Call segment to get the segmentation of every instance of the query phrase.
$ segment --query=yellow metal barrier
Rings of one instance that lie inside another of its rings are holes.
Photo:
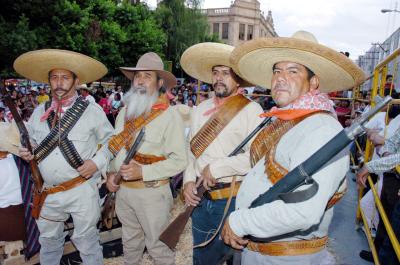
[[[374,70],[373,77],[371,96],[372,99],[379,93],[383,97],[386,82],[386,78],[388,71],[388,64],[397,58],[400,54],[400,48],[396,50],[383,61],[376,66]],[[371,188],[376,205],[380,215],[380,222],[383,222],[392,245],[397,257],[400,262],[400,246],[395,234],[394,233],[389,220],[384,210],[381,202],[374,185],[370,176],[368,176],[368,182]],[[356,217],[356,221],[358,222],[362,221],[364,224],[366,234],[369,245],[372,252],[375,264],[380,264],[378,258],[378,254],[375,248],[368,223],[364,214],[361,208],[360,202],[363,194],[363,188],[360,188],[359,193],[357,212]],[[367,139],[364,156],[364,162],[367,163],[371,159],[374,148],[372,143]],[[394,73],[397,73],[398,64],[396,63],[394,66]],[[391,104],[400,104],[400,100],[396,100]],[[372,100],[371,105],[372,108],[377,104]],[[392,83],[390,89],[390,93],[392,95],[393,85]]]
[[[394,249],[399,260],[400,262],[400,246],[398,240],[395,235],[389,220],[384,210],[381,202],[377,192],[371,179],[369,175],[368,177],[368,182],[370,186],[373,193],[374,199],[380,214],[380,221],[383,221],[385,227],[388,235],[392,244],[393,248]]]

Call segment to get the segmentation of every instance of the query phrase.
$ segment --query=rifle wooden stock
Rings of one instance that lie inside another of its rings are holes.
[[[5,86],[1,86],[0,89],[1,94],[3,94],[3,100],[10,110],[16,123],[20,133],[20,137],[21,145],[27,148],[29,152],[33,154],[33,150],[30,142],[29,135],[22,118],[19,113],[14,103],[6,89]],[[36,219],[40,216],[41,205],[38,204],[40,200],[43,183],[43,179],[40,172],[38,165],[35,159],[32,159],[29,163],[31,171],[31,174],[34,185],[33,201],[32,212],[32,216]]]
[[[184,229],[195,207],[190,205],[186,207],[184,211],[177,216],[174,220],[163,232],[160,236],[159,239],[164,243],[171,249],[175,249],[175,248]],[[201,198],[203,197],[206,190],[203,186],[200,186],[197,190],[197,195]]]
[[[193,206],[187,206],[184,211],[177,216],[162,233],[159,238],[162,242],[166,244],[170,249],[175,249],[181,235],[195,207]],[[237,147],[230,153],[228,157],[234,156],[242,152],[242,148],[267,124],[271,121],[271,117],[264,119]],[[206,190],[201,185],[197,190],[197,196],[203,199],[204,194]]]
[[[102,221],[105,226],[109,229],[113,228],[112,227],[112,223],[115,210],[115,200],[116,196],[115,192],[108,192],[105,201],[102,213]],[[135,141],[129,150],[127,155],[123,162],[125,165],[129,163],[136,153],[142,140],[144,136],[145,131],[144,126],[140,131]],[[115,185],[119,185],[121,181],[121,174],[119,169],[114,179],[114,183]]]

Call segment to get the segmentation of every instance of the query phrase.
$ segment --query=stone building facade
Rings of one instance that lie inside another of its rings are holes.
[[[265,17],[263,12],[260,9],[260,3],[256,0],[236,0],[227,8],[205,9],[201,10],[207,17],[211,33],[217,35],[224,43],[235,46],[245,41],[261,37],[275,37],[278,35],[275,31],[271,11],[268,11],[268,15]]]

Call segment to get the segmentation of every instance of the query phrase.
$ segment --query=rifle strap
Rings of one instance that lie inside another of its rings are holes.
[[[221,106],[217,112],[212,115],[209,119],[195,135],[190,142],[191,153],[192,152],[196,158],[200,157],[201,155],[206,149],[216,138],[219,134],[229,123],[245,106],[251,102],[251,101],[244,96],[240,94],[227,99],[225,103]]]
[[[202,243],[193,246],[193,248],[197,248],[206,246],[207,245],[215,239],[222,227],[225,222],[232,200],[233,197],[235,192],[236,178],[236,176],[235,175],[232,179],[232,181],[230,187],[230,195],[225,206],[222,218],[217,228],[213,234],[212,237]]]
[[[59,123],[51,129],[51,125],[56,118],[54,113],[51,114],[47,120],[48,125],[51,130],[49,134],[45,138],[34,151],[35,157],[38,163],[42,161],[58,146],[68,163],[75,169],[82,165],[83,161],[72,142],[67,138],[68,134],[72,129],[80,118],[90,103],[81,97],[79,97],[75,102],[72,107],[68,109],[61,119]],[[51,104],[46,103],[47,108]]]

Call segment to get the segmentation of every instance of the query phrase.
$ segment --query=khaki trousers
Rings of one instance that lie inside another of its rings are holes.
[[[164,185],[157,188],[134,189],[122,186],[117,193],[116,202],[116,212],[119,219],[122,224],[122,238],[124,254],[124,265],[140,265],[145,247],[157,265],[166,265],[175,264],[175,253],[172,251],[163,243],[158,239],[160,234],[170,221],[170,213],[173,203],[172,195],[169,185]]]

